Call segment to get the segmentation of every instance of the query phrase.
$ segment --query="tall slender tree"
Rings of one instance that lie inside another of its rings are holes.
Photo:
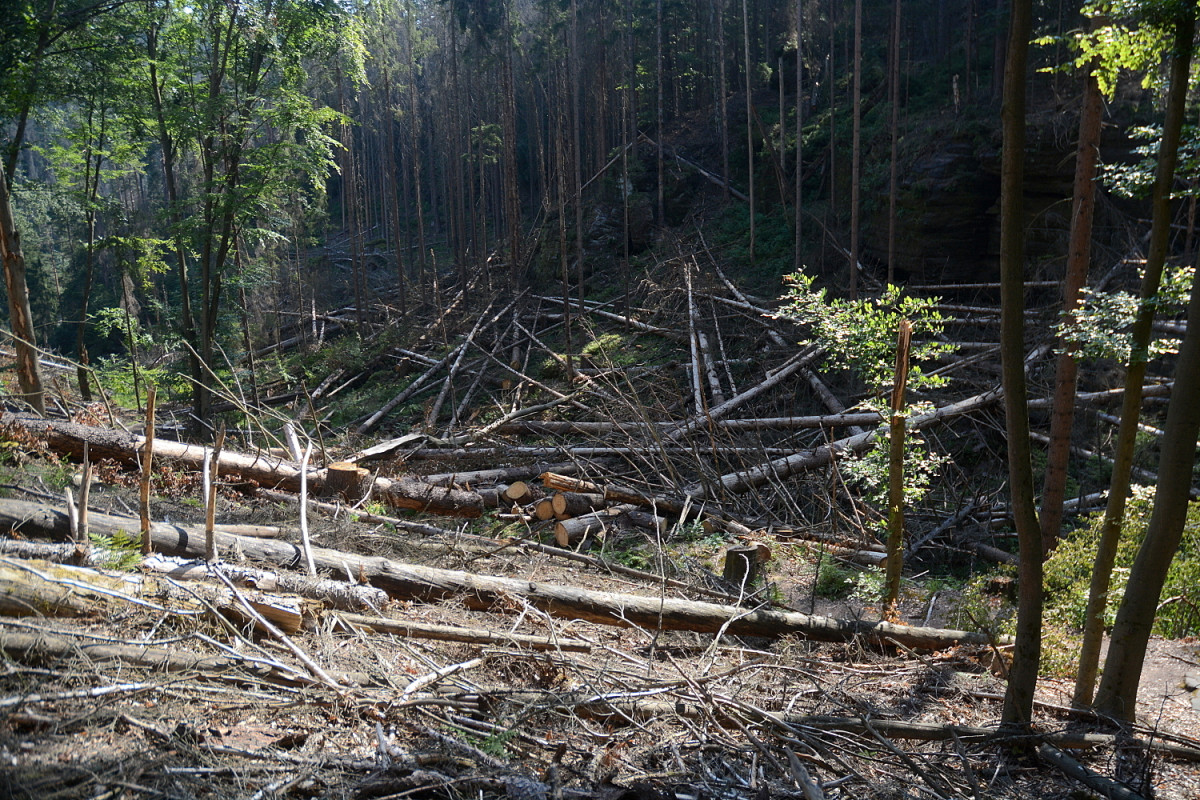
[[[854,17],[854,48],[852,118],[852,147],[851,188],[850,255],[848,291],[852,300],[857,298],[858,288],[858,266],[861,260],[860,245],[860,204],[862,150],[861,145],[861,99],[862,77],[862,0],[855,0]]]
[[[797,0],[795,7],[796,18],[795,105],[794,202],[794,225],[793,270],[798,273],[803,267],[802,237],[803,203],[803,172],[802,149],[804,114],[804,94],[803,39],[804,31],[803,0]]]
[[[1146,533],[1130,572],[1128,584],[1117,614],[1096,702],[1097,711],[1115,719],[1135,721],[1137,698],[1147,647],[1167,572],[1178,548],[1187,519],[1200,424],[1200,281],[1193,280],[1188,313],[1188,328],[1179,352],[1157,472],[1158,478],[1153,509]]]
[[[1001,351],[1007,439],[1010,500],[1018,536],[1020,553],[1018,614],[1015,645],[1001,720],[1007,726],[1025,728],[1030,724],[1041,655],[1042,599],[1042,549],[1034,496],[1031,446],[1024,362],[1024,154],[1025,146],[1027,58],[1032,26],[1032,0],[1013,0],[1004,81],[1002,116],[1003,146],[1001,172]]]
[[[893,0],[893,14],[890,40],[889,57],[890,140],[889,196],[888,205],[888,231],[887,280],[888,284],[894,284],[897,253],[896,246],[899,154],[899,127],[900,87],[901,0]]]
[[[745,97],[747,158],[749,209],[749,258],[752,264],[755,260],[756,232],[755,222],[756,212],[754,139],[753,134],[753,116],[752,71],[750,59],[750,29],[748,11],[748,0],[742,0],[743,36],[743,64]]]
[[[1081,666],[1075,693],[1076,702],[1085,704],[1095,677],[1094,659],[1098,658],[1102,621],[1107,604],[1108,576],[1112,570],[1125,513],[1142,402],[1142,388],[1149,360],[1149,348],[1155,311],[1153,298],[1158,294],[1169,248],[1172,217],[1171,197],[1187,100],[1197,11],[1193,3],[1183,3],[1175,22],[1170,53],[1169,85],[1153,189],[1150,242],[1142,281],[1138,311],[1130,333],[1131,347],[1127,368],[1120,423],[1113,455],[1113,468],[1093,573],[1087,612],[1090,628],[1084,653],[1089,661]],[[1116,706],[1126,699],[1122,685],[1114,679],[1106,679],[1108,695],[1097,698],[1112,713],[1120,714]],[[1116,664],[1129,664],[1118,660]]]

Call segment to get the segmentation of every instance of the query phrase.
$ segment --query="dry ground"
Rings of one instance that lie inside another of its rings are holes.
[[[352,631],[331,616],[293,641],[344,688],[338,691],[316,684],[280,685],[238,667],[224,672],[176,673],[84,659],[4,660],[0,679],[0,796],[19,798],[545,797],[656,798],[803,797],[804,774],[830,798],[1079,798],[1093,795],[1013,742],[996,744],[959,739],[929,743],[770,721],[763,711],[794,718],[818,715],[973,726],[997,723],[1004,685],[987,667],[991,653],[962,647],[934,653],[882,652],[859,643],[821,644],[791,639],[770,641],[611,627],[550,617],[515,599],[498,613],[470,611],[458,600],[428,605],[396,603],[384,613],[399,618],[588,641],[591,652],[562,652],[429,641]],[[546,555],[467,541],[423,539],[342,519],[312,523],[322,544],[455,569],[621,592],[655,594],[658,588]],[[142,642],[182,651],[260,659],[310,674],[294,653],[272,638],[243,635],[215,618],[189,619],[130,604],[102,619],[2,619],[4,630],[67,634],[79,641]],[[1200,670],[1195,643],[1154,642],[1142,687],[1141,736],[1192,744],[1199,719],[1182,684],[1185,673]],[[1200,766],[1128,746],[1075,754],[1094,772],[1123,780],[1149,799],[1190,800],[1200,796]],[[1040,688],[1036,728],[1044,733],[1096,728],[1066,712],[1070,686],[1047,679]],[[292,506],[224,500],[230,521],[294,522]],[[782,600],[808,611],[804,569],[792,562]],[[198,511],[184,502],[159,503],[155,516],[177,519]],[[97,501],[121,511],[122,492],[101,489]],[[602,715],[591,702],[601,695],[624,710]],[[851,603],[820,610],[849,614],[872,613]],[[921,622],[928,609],[915,605],[905,611]]]

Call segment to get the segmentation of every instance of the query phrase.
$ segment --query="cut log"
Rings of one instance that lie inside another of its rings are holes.
[[[0,615],[61,617],[112,616],[117,609],[130,603],[146,603],[142,598],[153,598],[152,606],[160,610],[158,602],[165,596],[174,610],[192,614],[201,613],[205,607],[199,603],[197,597],[240,624],[251,624],[226,587],[209,584],[195,584],[189,594],[152,575],[141,575],[41,561],[0,561]],[[300,598],[248,590],[242,594],[255,610],[289,634],[299,631],[305,618],[315,619],[317,604]]]
[[[588,514],[601,510],[607,505],[603,494],[595,493],[557,492],[551,498],[552,507],[555,518],[563,520]]]
[[[45,440],[50,448],[81,459],[84,441],[88,442],[91,460],[106,458],[137,467],[144,438],[135,434],[39,418],[28,414],[4,413],[0,418],[2,424],[19,424]],[[481,515],[483,508],[482,500],[477,493],[435,486],[410,478],[389,479],[377,478],[373,485],[375,494],[383,502],[393,507],[432,513],[473,518]],[[217,461],[218,474],[233,474],[262,486],[296,492],[300,487],[300,468],[292,462],[266,455],[248,455],[224,450]],[[178,461],[193,469],[201,469],[210,447],[156,439],[154,446],[155,457]],[[326,483],[325,470],[311,470],[307,479],[311,490],[320,491]]]
[[[477,492],[434,486],[412,478],[389,479],[380,478],[375,481],[375,495],[384,503],[392,507],[428,513],[473,518],[481,516],[483,509],[483,500]]]
[[[670,522],[667,518],[645,511],[631,509],[622,514],[621,518],[628,521],[632,526],[653,532],[660,536],[666,534],[670,526]]]
[[[958,644],[989,644],[992,640],[983,633],[906,626],[860,619],[843,620],[794,612],[757,610],[675,598],[592,591],[569,586],[419,566],[375,556],[367,556],[315,547],[312,555],[319,568],[344,575],[347,570],[399,599],[431,601],[457,596],[468,608],[483,609],[510,604],[513,596],[524,598],[530,605],[552,615],[623,627],[636,626],[649,631],[671,629],[712,633],[723,631],[726,635],[776,637],[792,634],[825,641],[844,641],[858,637],[885,646],[891,639],[913,649],[942,649]],[[66,539],[70,529],[65,511],[25,501],[0,499],[0,530],[11,529]],[[218,533],[218,544],[224,552],[239,548],[246,557],[292,568],[303,562],[298,546],[274,540],[241,538]],[[151,531],[157,551],[195,557],[202,554],[203,543],[175,525],[155,522]],[[100,534],[130,529],[135,520],[97,513],[92,515],[92,529]]]
[[[580,469],[578,464],[567,462],[509,467],[472,471],[444,473],[425,476],[423,481],[432,485],[466,487],[474,484],[509,483],[518,480],[530,479],[547,471],[563,474],[572,474]]]
[[[557,546],[567,549],[577,549],[603,539],[608,527],[615,522],[614,515],[606,511],[601,511],[561,520],[557,522],[554,529]]]
[[[679,516],[683,515],[686,508],[688,520],[704,517],[700,504],[694,504],[686,499],[671,498],[644,493],[632,488],[616,486],[601,486],[592,482],[547,471],[540,476],[544,486],[563,492],[572,492],[602,496],[608,504],[632,505],[651,508],[658,512]]]
[[[278,526],[247,524],[229,524],[215,523],[215,529],[234,535],[259,538],[278,538],[285,534],[285,529]]]
[[[359,467],[350,462],[342,461],[328,464],[324,491],[326,495],[339,494],[348,502],[356,502],[365,497],[371,483],[369,469]]]
[[[508,486],[499,486],[480,489],[475,489],[481,498],[482,504],[485,509],[506,509],[511,507],[511,501],[507,500],[504,494]]]
[[[541,496],[541,492],[534,486],[522,480],[518,480],[511,483],[503,493],[506,499],[511,503],[523,506],[537,501]]]
[[[555,519],[552,498],[547,497],[537,501],[534,505],[533,514],[538,521],[547,521]]]

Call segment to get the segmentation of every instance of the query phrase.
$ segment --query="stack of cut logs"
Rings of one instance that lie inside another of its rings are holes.
[[[668,529],[668,520],[654,512],[653,500],[633,491],[616,487],[604,487],[587,481],[550,472],[540,475],[541,487],[522,481],[515,481],[500,491],[501,502],[532,520],[541,521],[556,520],[554,528],[556,542],[560,547],[575,549],[600,541],[614,528],[638,528],[662,534]]]

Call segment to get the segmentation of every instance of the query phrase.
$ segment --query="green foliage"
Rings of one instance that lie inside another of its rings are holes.
[[[700,519],[676,526],[677,538],[682,542],[695,545],[703,549],[720,547],[726,542],[727,538],[726,534],[719,530],[706,531]]]
[[[1098,514],[1089,524],[1062,540],[1045,564],[1046,620],[1073,630],[1083,630],[1091,577],[1103,516]],[[1168,572],[1162,593],[1162,600],[1154,625],[1154,632],[1167,637],[1194,635],[1200,630],[1200,505],[1192,502],[1179,549]],[[1114,624],[1117,609],[1123,596],[1137,552],[1143,540],[1153,507],[1153,489],[1146,487],[1135,487],[1127,506],[1123,531],[1118,547],[1104,623],[1107,628]]]
[[[1078,675],[1079,655],[1082,644],[1082,637],[1066,625],[1043,621],[1041,641],[1042,645],[1039,675],[1064,679],[1073,679]]]
[[[869,567],[857,573],[853,578],[850,597],[869,602],[878,602],[885,596],[886,584],[886,572],[881,568]]]
[[[823,558],[819,563],[813,586],[813,592],[816,596],[828,599],[847,599],[855,589],[857,572],[831,559]]]
[[[878,445],[860,455],[849,455],[839,462],[844,475],[869,493],[871,501],[880,507],[886,507],[888,496],[890,461],[890,430],[882,430]],[[905,470],[904,493],[906,505],[916,504],[926,497],[933,486],[933,480],[950,458],[946,455],[932,451],[917,431],[907,431],[905,437]],[[924,411],[925,404],[913,408]]]
[[[1003,577],[1011,574],[1010,570],[1002,568],[994,572],[975,576],[968,581],[952,605],[948,617],[949,627],[980,631],[994,637],[1011,634],[1015,629],[1017,605],[987,588],[989,583],[998,576]]]
[[[621,366],[629,366],[640,362],[639,354],[633,351],[632,342],[632,337],[613,333],[601,335],[584,345],[581,352],[586,356],[606,365]]]
[[[118,529],[111,537],[91,532],[89,538],[94,549],[93,558],[99,566],[119,570],[131,570],[140,565],[142,559],[141,548],[141,535],[127,532],[123,529]]]
[[[1194,267],[1169,267],[1164,268],[1159,294],[1145,301],[1131,293],[1123,291],[1099,292],[1087,287],[1082,289],[1080,308],[1074,313],[1075,323],[1064,320],[1057,325],[1057,331],[1067,345],[1074,347],[1077,356],[1091,359],[1110,358],[1128,364],[1132,354],[1132,326],[1143,303],[1154,308],[1157,316],[1169,316],[1178,314],[1186,308],[1191,285],[1195,277]],[[1177,352],[1180,341],[1176,338],[1159,336],[1152,338],[1149,347],[1149,358]]]
[[[1142,199],[1150,197],[1153,188],[1162,132],[1161,125],[1134,126],[1127,132],[1130,138],[1144,143],[1132,149],[1134,153],[1141,157],[1139,161],[1129,162],[1118,161],[1103,164],[1102,180],[1114,193],[1122,197]],[[1200,175],[1200,128],[1194,124],[1185,124],[1182,129],[1180,145],[1177,154],[1176,174],[1178,178],[1172,192],[1172,198],[1194,197],[1200,194],[1200,185],[1196,182]]]
[[[1085,6],[1082,13],[1091,18],[1105,17],[1109,22],[1093,31],[1079,33],[1076,39],[1077,53],[1074,63],[1081,68],[1091,67],[1103,92],[1110,97],[1114,95],[1119,77],[1124,72],[1143,73],[1143,87],[1150,88],[1160,77],[1156,69],[1170,45],[1172,24],[1180,12],[1181,4],[1175,0],[1099,0]]]
[[[919,390],[942,386],[947,381],[942,376],[925,374],[920,363],[953,350],[953,346],[935,340],[948,320],[936,310],[937,298],[922,299],[904,295],[900,287],[888,286],[879,297],[851,300],[830,297],[826,289],[816,289],[814,277],[804,272],[786,276],[790,288],[783,298],[785,304],[778,314],[810,329],[814,343],[822,346],[836,367],[853,370],[872,391],[881,394],[890,390],[893,381],[896,341],[900,321],[906,319],[912,324],[913,338],[910,354],[909,387]]]
[[[737,203],[726,206],[712,228],[712,245],[721,250],[726,262],[736,267],[739,281],[754,291],[779,291],[779,277],[792,269],[793,261],[794,234],[787,210],[782,207],[770,214],[760,212],[755,214],[755,250],[751,259],[749,232],[749,209],[746,204]]]
[[[59,463],[49,467],[43,477],[47,485],[51,488],[60,491],[72,485],[74,478],[74,469],[71,465],[63,463]]]

